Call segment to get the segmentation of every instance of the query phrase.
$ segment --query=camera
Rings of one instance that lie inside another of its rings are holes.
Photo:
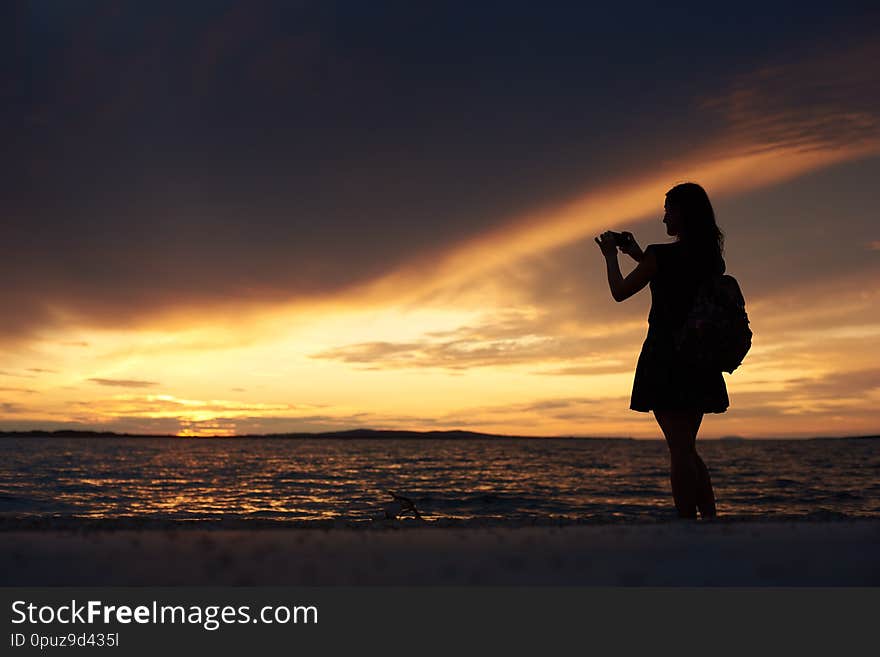
[[[632,243],[633,237],[631,233],[627,232],[622,232],[608,231],[611,233],[614,242],[617,247],[622,248]]]

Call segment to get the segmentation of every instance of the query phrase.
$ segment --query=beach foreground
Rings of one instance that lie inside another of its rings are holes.
[[[543,585],[656,586],[880,586],[880,520],[849,520],[820,522],[800,521],[629,524],[499,527],[412,527],[373,529],[220,529],[192,527],[161,529],[13,529],[0,532],[0,559],[5,565],[2,586],[146,585],[155,586],[198,585]]]

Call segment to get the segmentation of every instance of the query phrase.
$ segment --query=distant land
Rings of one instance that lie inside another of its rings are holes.
[[[563,438],[568,439],[619,440],[634,440],[629,437],[556,436],[515,435],[492,434],[459,430],[437,431],[417,431],[354,429],[353,430],[311,433],[242,434],[231,436],[222,435],[200,436],[179,436],[172,434],[139,434],[98,431],[74,430],[62,430],[0,431],[0,437],[62,437],[85,438],[99,437],[104,438],[158,438],[229,439],[240,439],[244,438],[257,439],[271,438],[292,439],[314,438],[401,439],[435,438],[448,439],[484,439],[488,438],[521,439]]]
[[[180,436],[172,434],[138,434],[101,431],[73,430],[60,430],[0,431],[0,437],[15,437],[50,438],[54,437],[77,438],[150,438],[197,439],[298,439],[321,438],[348,439],[422,439],[426,438],[459,440],[476,439],[546,439],[551,438],[564,439],[599,440],[635,440],[629,437],[576,436],[568,435],[546,436],[493,434],[459,430],[437,431],[409,431],[393,430],[353,429],[353,430],[312,433],[243,434],[232,436],[219,435],[205,436]],[[879,439],[880,435],[866,435],[864,436],[821,436],[805,438],[775,438],[775,440]],[[758,438],[749,439],[739,436],[724,436],[717,439],[703,439],[735,442],[749,440],[762,440]]]

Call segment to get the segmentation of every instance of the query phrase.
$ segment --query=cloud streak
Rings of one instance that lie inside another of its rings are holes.
[[[140,388],[156,386],[160,383],[150,381],[123,379],[90,378],[89,381],[99,384],[103,386]]]
[[[880,166],[880,86],[876,24],[864,10],[801,7],[796,24],[779,8],[728,6],[723,26],[656,7],[558,5],[553,11],[517,4],[504,7],[373,3],[370,10],[269,2],[256,7],[99,5],[66,10],[18,12],[0,125],[10,193],[3,198],[5,259],[0,260],[1,354],[7,380],[1,411],[13,420],[167,427],[186,434],[243,431],[245,427],[416,426],[500,430],[533,425],[538,433],[570,432],[580,425],[641,436],[646,418],[627,412],[626,396],[646,324],[648,291],[622,305],[612,302],[593,235],[608,228],[633,230],[642,244],[666,241],[660,221],[664,191],[688,178],[706,185],[727,238],[727,265],[745,290],[757,337],[748,364],[733,380],[741,403],[719,421],[725,433],[748,434],[764,421],[777,433],[802,410],[816,421],[835,421],[835,404],[850,410],[854,427],[867,426],[876,389],[858,395],[879,365],[870,346],[880,324],[873,292],[880,277],[873,191]],[[851,396],[830,398],[835,386]]]
[[[23,339],[59,326],[133,327],[211,321],[226,309],[236,314],[293,302],[387,303],[470,280],[481,271],[581,239],[608,223],[638,220],[657,212],[664,191],[676,178],[697,177],[719,196],[774,183],[876,151],[875,49],[870,35],[838,52],[817,52],[805,62],[781,60],[731,79],[729,91],[706,101],[707,81],[695,76],[689,92],[657,103],[655,121],[670,128],[661,134],[629,113],[584,109],[594,101],[579,90],[589,88],[621,103],[637,100],[638,80],[652,76],[662,88],[667,72],[621,61],[619,75],[610,80],[585,41],[563,61],[534,58],[508,39],[519,22],[532,25],[536,49],[557,47],[566,17],[540,19],[511,10],[511,30],[458,35],[459,51],[449,51],[444,29],[460,29],[460,15],[413,9],[395,19],[412,26],[434,23],[437,43],[416,44],[397,33],[381,48],[355,47],[330,29],[330,17],[308,4],[286,16],[281,5],[211,12],[200,21],[180,22],[176,38],[166,28],[177,16],[131,8],[80,15],[59,31],[83,34],[66,52],[45,49],[47,60],[35,83],[43,95],[16,109],[43,127],[21,153],[38,183],[39,196],[14,195],[7,210],[10,257],[0,264],[0,302],[17,310],[3,326],[1,340]],[[262,69],[280,51],[295,68],[291,80],[279,86],[278,73]],[[38,22],[30,27],[33,47],[54,39]],[[111,35],[131,30],[131,43],[118,49]],[[475,57],[488,46],[509,57],[497,59]],[[551,72],[571,84],[546,88]],[[618,90],[622,75],[630,76],[634,86]],[[56,151],[62,138],[68,140],[65,159]],[[652,146],[636,154],[633,144],[640,140]],[[647,19],[632,29],[657,30]],[[195,88],[192,98],[175,93],[179,88]],[[292,32],[283,28],[291,20],[302,27]],[[619,48],[609,36],[602,48]],[[34,72],[20,70],[20,84]]]

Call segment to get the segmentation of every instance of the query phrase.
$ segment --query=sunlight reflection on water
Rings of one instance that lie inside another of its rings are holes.
[[[426,518],[503,518],[509,520],[550,517],[639,520],[671,511],[665,444],[659,441],[621,441],[554,439],[528,440],[259,439],[41,438],[0,438],[0,512],[7,516],[139,517],[173,519],[256,518],[310,520],[338,518],[356,520],[379,517],[391,489],[412,499]],[[880,440],[826,440],[804,441],[705,441],[699,447],[713,477],[720,514],[740,516],[840,514],[852,517],[880,517]]]

